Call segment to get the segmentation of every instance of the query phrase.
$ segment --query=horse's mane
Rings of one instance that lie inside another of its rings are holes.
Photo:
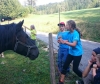
[[[6,47],[7,43],[8,45],[8,40],[10,39],[15,35],[16,31],[15,25],[17,24],[14,23],[10,23],[12,24],[0,25],[0,48],[4,47]],[[4,46],[3,47],[4,43],[6,43],[6,45]]]

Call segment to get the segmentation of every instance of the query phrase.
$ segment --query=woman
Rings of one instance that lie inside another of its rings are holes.
[[[96,64],[96,58],[98,54],[100,54],[100,47],[93,49],[91,58],[92,59],[88,60],[88,64],[82,74],[83,78],[84,84],[93,84],[94,82],[93,76],[94,75],[90,74],[90,72],[92,69],[94,64]],[[100,56],[100,55],[99,55],[99,56]]]
[[[80,62],[82,57],[83,51],[80,38],[81,37],[80,33],[77,29],[76,27],[76,23],[72,20],[69,20],[68,22],[67,20],[66,27],[69,32],[68,35],[68,41],[66,40],[59,39],[60,43],[66,44],[70,46],[69,49],[69,53],[66,60],[64,65],[63,68],[62,73],[61,71],[61,76],[59,80],[59,84],[64,84],[65,73],[66,74],[67,73],[66,70],[72,61],[73,61],[73,71],[80,77],[82,77],[82,73],[78,68]]]
[[[92,73],[94,81],[94,84],[100,84],[100,55],[99,53],[96,57],[96,64],[93,65]]]

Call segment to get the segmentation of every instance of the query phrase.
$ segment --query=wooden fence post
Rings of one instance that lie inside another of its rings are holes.
[[[50,74],[51,84],[56,84],[55,75],[55,66],[54,63],[55,65],[54,61],[53,48],[53,44],[52,33],[49,33],[49,52],[50,64]]]
[[[60,7],[59,9],[59,24],[60,22]]]

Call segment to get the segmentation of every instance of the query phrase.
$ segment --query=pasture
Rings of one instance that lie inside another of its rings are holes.
[[[0,84],[50,84],[50,75],[48,51],[45,50],[46,45],[44,45],[44,43],[40,41],[39,40],[40,45],[39,46],[40,54],[39,56],[36,60],[32,61],[27,58],[24,57],[11,51],[8,51],[4,52],[5,56],[5,58],[0,58]],[[100,8],[94,8],[92,9],[87,9],[72,11],[66,12],[62,12],[61,14],[61,18],[60,20],[65,22],[70,19],[71,19],[75,20],[78,26],[82,32],[83,33],[83,37],[82,38],[89,40],[97,41],[100,42],[100,31],[97,30],[100,30]],[[36,30],[39,31],[48,32],[57,33],[59,30],[57,26],[57,25],[59,22],[59,17],[58,13],[54,13],[56,14],[44,15],[32,15],[32,14],[24,18],[20,18],[15,20],[10,21],[9,23],[16,22],[18,22],[24,19],[24,25],[28,27],[30,27],[31,24],[34,24],[36,26]],[[79,79],[78,78],[72,71],[68,76],[65,82],[68,84],[75,84],[75,80]],[[8,21],[4,21],[6,22],[2,22],[1,24],[8,24]],[[74,80],[71,80],[72,79]]]
[[[68,20],[72,19],[76,21],[77,25],[80,29],[83,35],[83,37],[81,38],[94,41],[100,42],[100,31],[97,30],[100,30],[100,8],[93,8],[91,9],[87,9],[77,10],[73,11],[61,12],[60,17],[60,21],[62,21],[66,22]],[[24,18],[17,19],[15,20],[13,20],[9,23],[13,22],[18,22],[22,20],[22,19],[26,20],[25,21],[24,25],[28,27],[30,27],[31,24],[34,24],[36,26],[36,30],[39,31],[48,32],[57,33],[59,30],[57,25],[59,22],[59,14],[57,13],[53,14],[47,15],[32,15],[32,14]],[[9,22],[3,22],[2,24],[8,23]]]
[[[39,47],[40,53],[39,57],[35,60],[33,60],[33,61],[28,58],[25,58],[25,57],[15,53],[11,51],[8,51],[4,52],[5,57],[3,58],[0,57],[0,84],[50,84],[50,79],[49,62],[48,51],[46,51],[43,49],[47,46],[43,44],[45,43],[39,41],[40,43]]]
[[[45,43],[39,40],[38,39],[39,44],[39,48],[40,52],[39,57],[32,61],[33,60],[29,60],[29,58],[25,58],[24,56],[17,54],[12,51],[8,51],[4,52],[5,57],[4,58],[0,57],[0,84],[50,84],[50,66],[48,50],[46,50],[46,46]],[[67,76],[66,81],[65,79],[65,84],[75,84],[75,82],[78,78],[79,80],[79,77],[75,75],[75,74],[72,70]],[[56,82],[58,82],[59,76],[57,74],[57,68],[56,70]],[[54,55],[57,56],[57,54]],[[74,80],[71,80],[72,79]]]

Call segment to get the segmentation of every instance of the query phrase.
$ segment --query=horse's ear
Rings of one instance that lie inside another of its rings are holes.
[[[24,22],[24,20],[23,20],[18,23],[20,27],[21,25],[21,28]]]
[[[20,31],[24,22],[24,20],[20,21],[17,25],[16,23],[16,30],[19,31]]]
[[[24,20],[22,20],[22,25],[24,22]]]

